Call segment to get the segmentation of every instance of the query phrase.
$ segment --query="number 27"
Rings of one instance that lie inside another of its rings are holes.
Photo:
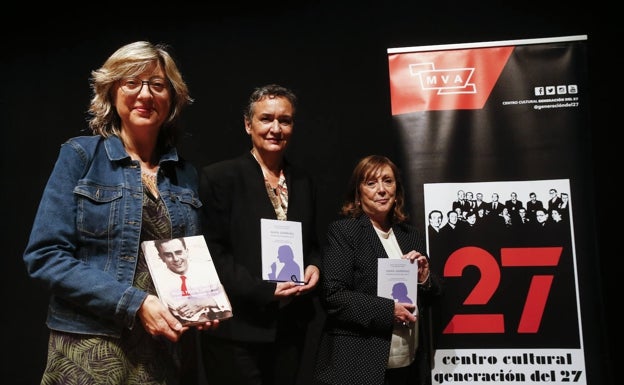
[[[480,272],[480,279],[463,302],[464,305],[486,305],[499,285],[501,276],[497,261],[490,253],[479,247],[470,246],[459,249],[450,255],[444,267],[444,277],[460,277],[466,266],[476,266]],[[534,333],[538,331],[554,275],[534,275],[531,280],[517,330],[518,333]],[[501,248],[501,267],[519,267],[558,266],[563,247],[535,247],[531,248]],[[504,333],[504,314],[455,314],[442,332],[446,334],[477,333]]]

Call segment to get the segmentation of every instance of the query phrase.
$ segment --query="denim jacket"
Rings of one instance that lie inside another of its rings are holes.
[[[61,146],[58,158],[43,193],[23,257],[30,277],[42,282],[51,292],[46,323],[50,329],[75,333],[119,337],[124,328],[132,328],[135,324],[136,314],[147,293],[132,286],[139,254],[143,195],[140,164],[130,158],[118,137],[82,136],[69,139]],[[172,227],[172,237],[196,235],[201,234],[199,211],[201,205],[197,193],[198,178],[196,170],[192,165],[179,159],[175,148],[161,156],[157,184],[163,201],[167,208]]]

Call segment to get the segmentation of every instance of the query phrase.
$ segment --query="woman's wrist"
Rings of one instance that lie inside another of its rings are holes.
[[[427,271],[427,274],[424,280],[418,282],[419,285],[422,285],[427,287],[427,288],[431,286],[430,283],[430,271]]]

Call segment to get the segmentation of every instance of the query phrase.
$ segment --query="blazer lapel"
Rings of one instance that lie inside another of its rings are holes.
[[[375,263],[377,258],[388,258],[388,257],[381,241],[369,218],[365,215],[360,215],[360,223],[363,228],[366,240],[370,246],[372,254],[375,258]]]
[[[409,234],[403,230],[402,226],[394,225],[392,228],[399,245],[401,250],[403,254],[406,254],[410,249],[410,243]]]

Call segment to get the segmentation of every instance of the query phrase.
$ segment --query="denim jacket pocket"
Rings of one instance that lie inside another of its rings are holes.
[[[190,189],[176,186],[172,186],[172,188],[164,192],[162,196],[168,208],[174,236],[189,235],[197,235],[201,231],[199,214],[202,204],[196,192]]]
[[[199,199],[198,195],[191,191],[191,190],[186,189],[179,193],[178,192],[178,197],[181,203],[183,203],[191,206],[196,209],[200,208],[202,205],[200,200]]]
[[[77,200],[77,209],[76,218],[78,230],[84,235],[99,236],[106,234],[111,231],[112,227],[119,222],[121,199],[123,195],[123,190],[122,186],[105,186],[79,182],[73,191]]]

